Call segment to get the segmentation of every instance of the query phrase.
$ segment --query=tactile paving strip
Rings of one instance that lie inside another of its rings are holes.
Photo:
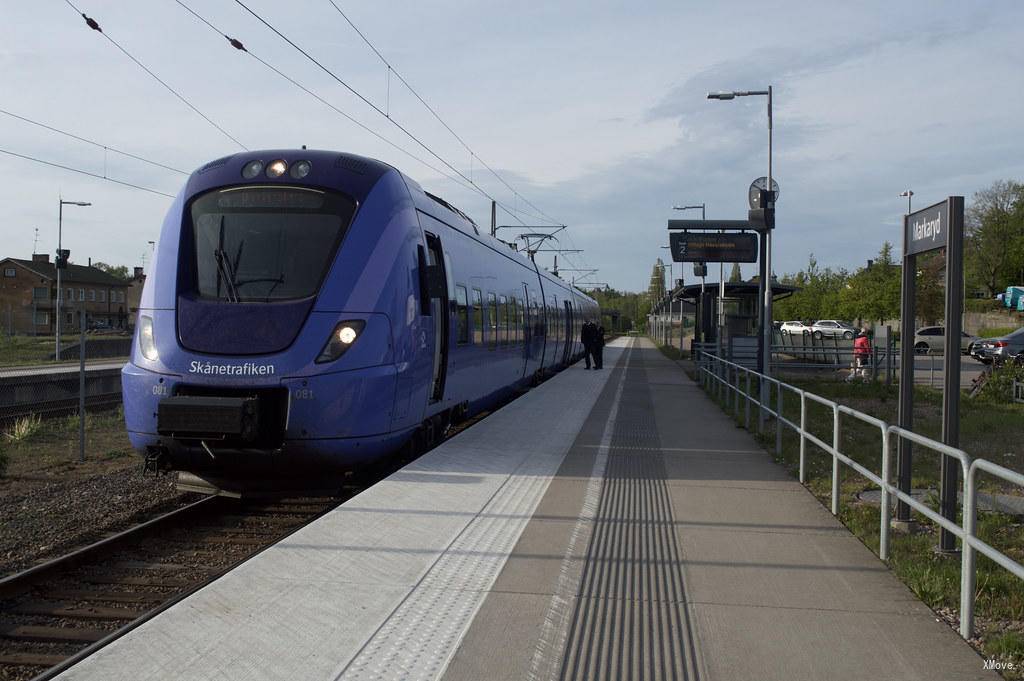
[[[643,361],[629,366],[607,464],[599,508],[585,566],[560,678],[567,680],[627,679],[698,679],[698,665],[682,576],[680,552],[672,526],[673,514],[665,479],[665,467]]]

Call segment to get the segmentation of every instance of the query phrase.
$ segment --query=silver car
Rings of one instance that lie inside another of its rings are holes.
[[[1024,354],[1024,326],[1003,337],[978,340],[973,344],[971,354],[974,358],[986,364],[995,363],[999,364],[1007,360]]]
[[[945,330],[944,326],[931,326],[918,329],[914,339],[914,353],[919,354],[940,354],[944,353]],[[971,354],[972,346],[981,339],[962,332],[961,337],[961,354]]]
[[[780,330],[783,335],[807,335],[811,333],[811,327],[805,324],[801,321],[785,321],[780,325]]]
[[[813,337],[819,339],[826,337],[834,337],[848,339],[852,339],[857,335],[858,330],[850,324],[846,322],[838,320],[819,320],[812,325],[811,330]]]

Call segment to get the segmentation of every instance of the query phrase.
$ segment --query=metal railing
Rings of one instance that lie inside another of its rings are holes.
[[[975,553],[980,552],[1019,578],[1024,579],[1024,566],[975,536],[977,512],[977,471],[981,471],[1024,489],[1024,475],[983,459],[972,460],[966,452],[902,428],[716,356],[709,352],[695,349],[695,360],[700,384],[739,419],[741,409],[740,400],[744,401],[744,425],[750,429],[752,405],[776,420],[775,437],[776,454],[782,455],[782,425],[791,429],[799,436],[799,479],[802,484],[807,482],[807,442],[813,444],[832,457],[831,486],[831,512],[838,516],[840,508],[840,464],[845,464],[880,488],[881,508],[879,556],[885,562],[889,557],[892,505],[894,498],[904,502],[916,511],[952,533],[961,540],[960,633],[966,640],[973,636],[976,576],[975,571]],[[962,525],[958,525],[896,486],[891,480],[892,444],[902,439],[958,460],[962,471]],[[878,429],[881,441],[879,474],[870,470],[841,451],[842,419],[843,414]],[[818,404],[832,410],[832,443],[827,442],[808,430],[808,403]],[[799,399],[800,411],[799,424],[784,416],[785,396],[789,392]],[[768,383],[764,401],[759,398],[761,391],[751,387],[754,381]]]
[[[1014,380],[1013,385],[1013,398],[1014,402],[1020,403],[1024,403],[1024,382],[1020,381]]]

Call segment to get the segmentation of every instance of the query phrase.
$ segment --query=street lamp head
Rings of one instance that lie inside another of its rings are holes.
[[[708,93],[707,97],[708,99],[725,100],[731,100],[735,98],[735,93],[731,92],[718,92],[716,93]]]
[[[88,206],[93,205],[89,202],[73,201],[67,201],[61,200],[61,204],[65,205]]]
[[[913,191],[908,189],[900,194],[899,196],[902,197],[910,197],[914,195]]]

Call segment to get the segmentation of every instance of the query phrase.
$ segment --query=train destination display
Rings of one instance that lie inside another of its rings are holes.
[[[756,262],[758,253],[757,236],[751,233],[714,233],[672,232],[670,236],[670,244],[673,260],[677,262]]]

